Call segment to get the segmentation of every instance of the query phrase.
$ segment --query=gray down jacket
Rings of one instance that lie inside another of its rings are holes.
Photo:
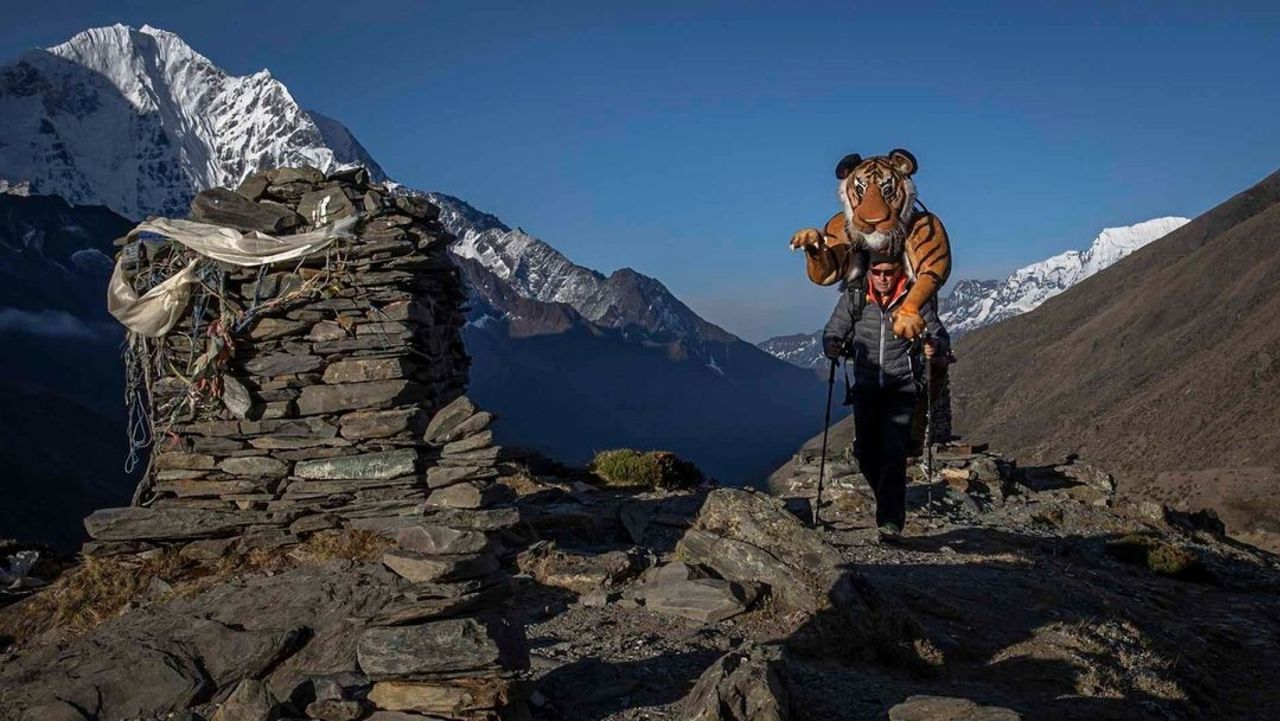
[[[833,340],[846,343],[846,353],[854,369],[854,385],[871,385],[883,388],[898,387],[909,381],[922,382],[923,356],[921,345],[896,336],[892,328],[892,313],[905,300],[906,288],[885,308],[864,298],[863,307],[857,318],[853,317],[858,304],[851,303],[851,292],[863,292],[861,287],[854,286],[843,292],[823,332],[824,344]],[[928,332],[940,342],[939,352],[945,353],[949,346],[949,335],[937,316],[935,300],[930,300],[920,311]]]

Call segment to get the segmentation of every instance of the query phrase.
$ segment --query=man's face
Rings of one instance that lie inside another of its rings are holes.
[[[872,266],[869,271],[869,276],[872,287],[878,294],[886,294],[893,288],[897,281],[901,270],[901,266],[893,263],[879,263]]]

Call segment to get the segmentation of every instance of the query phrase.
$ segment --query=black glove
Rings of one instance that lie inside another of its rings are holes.
[[[823,341],[823,352],[826,357],[830,359],[835,360],[839,358],[843,352],[844,344],[843,339],[835,336],[824,336]]]

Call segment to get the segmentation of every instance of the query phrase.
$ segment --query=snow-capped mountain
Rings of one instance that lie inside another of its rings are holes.
[[[800,367],[820,370],[825,364],[825,357],[822,352],[821,339],[821,330],[807,334],[803,333],[772,337],[757,344],[761,349],[782,360]]]
[[[665,342],[676,340],[684,342],[686,353],[710,365],[716,365],[714,345],[738,341],[735,336],[702,319],[655,279],[625,267],[608,275],[575,264],[553,247],[519,229],[511,229],[494,216],[479,211],[463,201],[441,193],[429,193],[429,199],[442,208],[441,221],[458,239],[451,249],[456,256],[476,261],[524,297],[544,302],[567,304],[593,325],[620,330],[638,340]]]
[[[1173,231],[1189,221],[1181,217],[1162,217],[1128,226],[1104,229],[1088,249],[1067,251],[1019,269],[1004,280],[962,280],[944,288],[939,304],[941,318],[953,338],[1004,319],[1028,312],[1050,298],[1113,264],[1139,248]],[[826,365],[821,350],[821,331],[812,333],[775,336],[759,343],[758,347],[780,359],[804,368],[820,369]]]
[[[1086,251],[1071,250],[1016,270],[1004,282],[980,281],[984,285],[966,288],[963,296],[943,305],[942,319],[953,335],[965,333],[1032,310],[1048,299],[1104,269],[1136,250],[1184,225],[1189,219],[1181,217],[1161,217],[1128,226],[1104,229]]]
[[[134,220],[152,214],[185,215],[193,195],[204,187],[234,186],[257,168],[308,164],[326,171],[363,163],[378,180],[383,171],[340,123],[302,109],[283,85],[265,70],[246,76],[234,76],[223,71],[173,33],[146,26],[136,30],[120,24],[83,31],[66,42],[44,50],[32,50],[0,68],[0,181],[12,185],[28,183],[31,194],[54,194],[79,205],[104,205]]]
[[[352,164],[366,165],[376,179],[386,179],[380,167],[341,122],[302,109],[285,86],[264,70],[242,78],[226,73],[171,32],[145,26],[139,30],[117,25],[87,30],[53,48],[32,51],[0,69],[0,180],[34,194],[55,194],[77,204],[102,204],[132,219],[152,214],[184,216],[195,192],[212,186],[234,186],[259,168],[307,164],[326,171]],[[706,341],[727,342],[737,338],[697,316],[656,280],[624,268],[608,276],[573,263],[550,245],[442,193],[427,195],[442,208],[446,226],[459,237],[454,253],[478,261],[525,298],[567,304],[595,325],[639,334],[642,340],[685,340],[687,353],[707,363],[717,363]]]

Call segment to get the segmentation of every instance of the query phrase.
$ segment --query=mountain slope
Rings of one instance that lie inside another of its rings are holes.
[[[622,446],[670,449],[694,461],[711,476],[735,484],[759,483],[788,456],[791,448],[813,432],[824,390],[808,373],[772,358],[748,343],[717,329],[723,340],[706,334],[684,337],[658,329],[651,333],[636,322],[613,326],[592,322],[570,304],[525,297],[476,259],[458,258],[470,289],[468,324],[463,333],[472,360],[469,395],[501,415],[501,442],[534,447],[568,462],[586,462],[598,450]],[[609,313],[605,321],[616,321],[621,314]]]
[[[192,49],[175,34],[146,26],[140,29],[118,25],[87,30],[48,50],[33,50],[0,68],[0,177],[12,184],[28,182],[32,193],[57,195],[77,204],[100,204],[135,220],[151,214],[183,216],[195,192],[208,187],[232,186],[258,168],[308,164],[326,170],[357,163],[365,164],[378,180],[383,173],[345,128],[330,119],[308,113],[297,104],[284,86],[265,70],[248,76],[232,76]]]
[[[1184,225],[1189,219],[1178,217],[1161,217],[1122,227],[1103,229],[1087,250],[1082,251],[1070,250],[1016,270],[1002,283],[991,281],[963,281],[956,285],[948,301],[942,304],[942,319],[953,335],[960,335],[1032,310],[1045,301],[1113,264],[1134,251]]]
[[[1280,257],[1280,176],[1278,172],[1191,222],[1049,301],[1035,311],[969,334],[960,341],[953,385],[959,432],[978,440],[988,440],[1020,457],[1057,461],[1070,452],[1130,475],[1162,471],[1275,464],[1280,445],[1280,363]]]

